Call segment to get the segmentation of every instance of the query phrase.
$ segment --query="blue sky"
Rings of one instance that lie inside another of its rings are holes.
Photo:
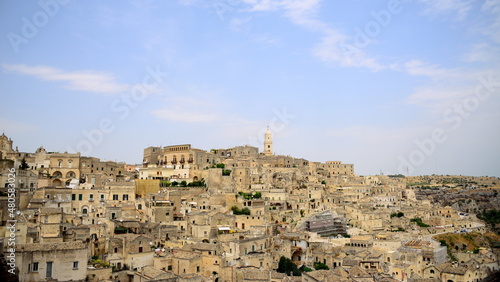
[[[190,143],[200,149],[224,148],[247,144],[260,147],[265,126],[270,127],[274,135],[275,153],[320,161],[338,160],[355,164],[355,172],[363,175],[383,173],[490,175],[500,176],[500,0],[414,0],[356,1],[285,0],[72,1],[47,0],[43,1],[2,1],[0,5],[0,91],[0,129],[12,138],[21,151],[35,151],[41,144],[50,151],[77,151],[103,159],[140,163],[144,147]]]

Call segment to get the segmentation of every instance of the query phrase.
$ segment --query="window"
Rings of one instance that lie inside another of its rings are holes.
[[[39,264],[38,262],[35,262],[29,265],[31,268],[29,271],[32,272],[38,272],[38,268]]]
[[[93,194],[89,194],[89,200],[92,201],[94,200],[94,195]]]
[[[200,266],[197,266],[196,268],[196,272],[200,272]]]
[[[139,247],[139,253],[142,253],[143,251],[143,247]]]
[[[126,201],[128,200],[128,194],[124,194],[123,196],[123,200]]]
[[[142,204],[138,204],[138,209],[141,210],[142,208]]]
[[[72,199],[73,201],[76,200],[76,194],[72,194]]]
[[[172,270],[172,266],[170,264],[167,268],[167,270],[171,271]]]
[[[79,262],[78,261],[74,261],[73,264],[73,269],[78,269],[78,264]]]
[[[114,249],[114,253],[117,253],[118,252],[118,248],[115,247]]]
[[[52,270],[53,262],[46,262],[46,278],[52,278]]]
[[[104,194],[101,194],[100,196],[100,200],[103,201],[104,201]]]
[[[81,194],[78,195],[78,200],[81,201],[82,201],[83,197],[83,195]]]
[[[118,200],[118,194],[113,194],[113,200]]]

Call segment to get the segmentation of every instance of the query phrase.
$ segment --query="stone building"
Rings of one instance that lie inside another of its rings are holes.
[[[88,250],[84,243],[74,242],[38,244],[27,244],[19,246],[16,250],[18,255],[19,281],[48,281],[52,280],[57,281],[85,281],[87,268]]]

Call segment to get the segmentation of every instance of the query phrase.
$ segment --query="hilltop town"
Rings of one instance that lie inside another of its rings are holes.
[[[0,218],[2,222],[0,233],[3,258],[2,281],[201,281],[271,281],[275,282],[302,281],[481,281],[499,270],[500,237],[494,216],[499,203],[500,177],[375,175],[371,176],[356,175],[353,164],[345,164],[340,161],[315,162],[300,158],[274,154],[272,133],[268,129],[264,136],[263,149],[247,145],[207,150],[197,149],[190,144],[145,147],[142,162],[137,165],[103,160],[78,153],[50,152],[41,146],[34,152],[21,152],[5,134],[0,136]]]

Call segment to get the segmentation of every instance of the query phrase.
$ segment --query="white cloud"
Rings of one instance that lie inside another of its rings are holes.
[[[220,117],[215,113],[205,113],[190,109],[187,106],[186,108],[178,106],[168,106],[162,109],[153,111],[153,114],[159,118],[171,121],[191,123],[207,123],[216,121]]]
[[[356,47],[351,44],[347,43],[347,37],[340,33],[332,30],[329,34],[323,37],[322,41],[313,48],[313,55],[326,63],[335,63],[345,67],[365,67],[375,71],[383,70],[385,67],[376,61],[376,59],[368,57],[361,49]]]
[[[438,0],[440,1],[432,0],[419,0],[419,2],[424,3],[427,7],[425,13],[435,16],[445,13],[452,13],[456,14],[456,20],[462,20],[466,18],[468,14],[472,7],[472,2],[474,1],[468,0]]]
[[[488,36],[497,43],[500,43],[500,0],[486,0],[482,7],[482,11],[489,13],[493,16],[493,19],[488,28],[483,29],[483,33]]]
[[[472,46],[468,52],[462,56],[462,60],[466,62],[472,63],[476,62],[485,63],[494,62],[498,62],[498,55],[500,52],[498,48],[490,45],[486,43],[479,43]]]
[[[392,128],[372,126],[367,126],[357,125],[355,126],[346,127],[332,130],[327,135],[337,138],[346,138],[354,140],[364,140],[367,142],[377,142],[381,141],[386,142],[402,142],[406,141],[414,136],[417,136],[428,131],[430,129],[427,127],[416,127]]]
[[[425,76],[430,78],[434,80],[442,81],[446,79],[463,79],[471,76],[465,72],[455,69],[449,69],[443,68],[437,65],[418,60],[412,60],[404,63],[403,70],[409,74],[415,76]]]
[[[348,43],[351,38],[317,18],[317,13],[322,0],[284,0],[280,1],[274,0],[244,0],[242,1],[250,6],[249,11],[283,11],[284,15],[295,24],[314,32],[318,32],[323,35],[320,43],[316,44],[312,49],[312,55],[319,59],[326,64],[336,64],[345,67],[364,67],[374,71],[378,71],[385,68],[375,59],[368,56],[363,50]]]
[[[468,97],[473,97],[478,86],[482,84],[484,80],[492,80],[493,85],[498,85],[497,78],[500,77],[500,73],[498,69],[490,69],[486,68],[478,69],[459,69],[445,68],[417,60],[413,60],[405,63],[402,67],[397,67],[402,71],[414,76],[421,76],[430,79],[430,81],[416,88],[412,94],[407,97],[406,103],[425,107],[430,109],[430,113],[441,115],[444,110],[457,103],[462,103]]]
[[[223,119],[219,112],[220,104],[214,103],[216,95],[212,94],[207,90],[192,86],[187,89],[168,94],[165,98],[165,104],[159,109],[152,111],[152,114],[158,118],[176,122],[197,123],[206,123],[213,122]]]
[[[46,66],[29,66],[22,64],[12,65],[14,64],[2,64],[2,68],[6,71],[16,73],[32,76],[42,80],[60,82],[66,83],[62,86],[67,89],[100,93],[118,93],[128,89],[128,85],[117,83],[114,75],[110,73],[95,71],[77,71],[69,72]]]

